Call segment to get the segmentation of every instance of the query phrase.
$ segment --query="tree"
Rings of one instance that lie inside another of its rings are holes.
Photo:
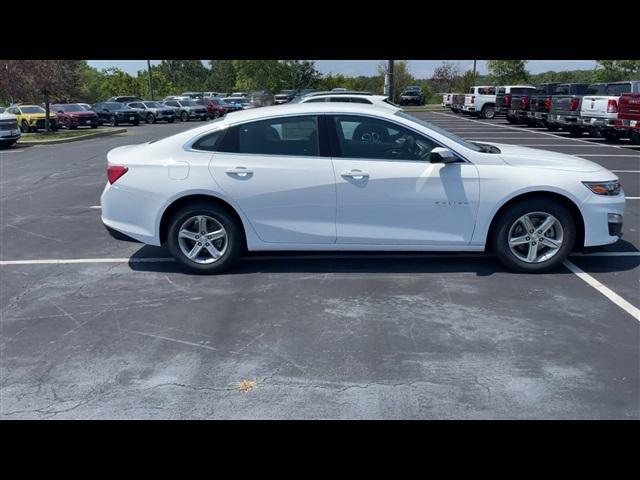
[[[458,92],[464,93],[468,92],[471,87],[478,83],[477,81],[478,77],[474,73],[472,70],[468,70],[460,77],[458,79],[455,84],[455,91]]]
[[[410,72],[408,67],[409,63],[407,60],[394,61],[394,97],[392,101],[397,102],[401,93],[407,86],[416,84],[416,80]],[[388,67],[387,62],[383,61],[378,65],[377,69],[379,76],[384,86],[384,78],[387,73]]]
[[[151,75],[154,97],[157,98],[161,98],[173,94],[175,88],[172,83],[168,80],[157,66],[151,66]],[[143,98],[151,98],[151,93],[149,89],[148,74],[147,70],[139,70],[136,78],[137,86],[136,92]]]
[[[435,69],[432,78],[433,83],[438,86],[440,90],[446,90],[447,94],[451,92],[455,84],[459,80],[460,72],[458,65],[443,60],[442,64]]]
[[[287,78],[284,80],[288,82],[288,88],[290,89],[301,90],[307,88],[316,88],[320,81],[321,76],[320,72],[316,70],[314,61],[304,60],[288,60],[283,62],[284,69],[283,70]]]
[[[221,92],[230,92],[234,87],[236,83],[236,71],[232,60],[209,60],[210,69],[207,82],[207,84],[209,89]]]
[[[171,83],[176,89],[183,91],[201,91],[204,87],[210,73],[200,60],[162,60],[157,68],[167,81]]]
[[[277,92],[287,87],[288,77],[284,63],[277,60],[234,60],[233,65],[236,71],[236,89],[243,91],[266,90],[272,92]]]
[[[497,85],[503,85],[512,83],[527,82],[529,78],[529,73],[525,68],[527,61],[525,60],[487,60],[487,66],[492,82]]]
[[[49,117],[51,98],[61,101],[68,101],[78,95],[81,77],[80,70],[84,62],[76,60],[5,60],[0,62],[5,68],[0,70],[0,92],[13,102],[27,102],[40,103],[44,101],[46,114],[45,119],[45,131],[50,131]]]
[[[598,64],[594,73],[595,81],[617,81],[635,79],[640,78],[640,60],[596,60],[597,64]]]

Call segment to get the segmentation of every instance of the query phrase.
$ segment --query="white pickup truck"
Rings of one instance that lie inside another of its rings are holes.
[[[19,129],[16,115],[5,113],[0,113],[0,147],[9,147],[17,142],[21,135],[20,129]]]
[[[445,107],[451,107],[452,94],[450,93],[446,93],[448,94],[443,94],[443,99],[442,106]]]
[[[640,81],[610,82],[600,86],[601,91],[594,95],[588,94],[583,97],[580,112],[580,124],[583,129],[590,131],[593,136],[601,136],[608,140],[617,140],[619,137],[619,133],[615,128],[616,122],[618,115],[618,104],[620,96],[625,93],[640,93]]]
[[[469,93],[465,95],[465,99],[463,107],[463,113],[479,116],[481,118],[491,119],[495,117],[496,91],[496,86],[474,86],[470,88]]]

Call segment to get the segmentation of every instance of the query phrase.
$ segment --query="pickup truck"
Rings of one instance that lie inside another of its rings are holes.
[[[472,115],[479,116],[480,118],[491,119],[495,117],[496,91],[496,87],[492,86],[472,86],[465,98],[463,108],[463,112]]]
[[[463,94],[452,94],[451,101],[451,108],[454,113],[458,113],[462,112],[463,104],[464,106],[465,95]]]
[[[615,124],[620,137],[630,137],[633,144],[640,144],[640,93],[628,93],[620,96],[618,103],[618,117]]]
[[[517,118],[513,117],[509,114],[513,94],[521,94],[524,92],[529,92],[535,89],[535,87],[528,85],[508,85],[498,87],[496,93],[496,114],[505,114],[509,123],[517,123]]]
[[[451,100],[452,94],[450,93],[446,94],[443,94],[443,99],[442,106],[446,108],[447,107],[451,108]]]
[[[550,106],[546,121],[547,129],[555,131],[561,128],[572,136],[578,136],[582,135],[583,131],[579,124],[581,100],[585,94],[596,94],[600,89],[604,90],[607,84],[566,83],[558,85],[554,94],[551,99]]]
[[[552,97],[556,92],[557,87],[561,84],[558,82],[553,83],[545,83],[536,85],[536,90],[530,97],[529,101],[528,124],[532,126],[537,125],[547,127],[547,120],[551,105]]]
[[[0,113],[0,147],[9,147],[17,142],[21,136],[21,132],[18,123],[17,116],[9,113]]]
[[[603,137],[608,140],[613,141],[620,139],[620,133],[616,128],[616,121],[618,118],[618,103],[620,96],[626,93],[640,93],[640,81],[627,81],[625,82],[617,82],[607,83],[605,93],[601,95],[585,95],[582,102],[580,114],[580,122],[583,128],[589,130],[592,135]]]
[[[530,86],[532,87],[512,90],[510,107],[507,115],[507,119],[510,123],[517,124],[525,124],[531,126],[535,125],[534,118],[530,109],[530,103],[531,97],[539,91],[537,86]]]

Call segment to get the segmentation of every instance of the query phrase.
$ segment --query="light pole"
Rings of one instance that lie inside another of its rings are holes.
[[[154,99],[152,83],[152,76],[150,60],[147,60],[148,70],[148,77],[150,94],[150,98],[153,102]]]
[[[385,94],[389,99],[390,101],[394,102],[394,60],[388,60],[387,72],[385,76]]]

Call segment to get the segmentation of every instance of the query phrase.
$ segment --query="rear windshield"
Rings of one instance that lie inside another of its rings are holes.
[[[604,84],[591,84],[587,89],[586,94],[589,95],[604,95],[606,92],[606,85]]]
[[[499,87],[498,90],[498,94],[505,94],[506,92],[506,88],[504,87]]]
[[[557,87],[554,94],[557,95],[566,95],[570,94],[570,86],[568,85],[561,85]]]
[[[621,95],[624,93],[631,93],[632,89],[631,88],[631,83],[625,83],[609,84],[607,87],[607,94],[612,95]]]

